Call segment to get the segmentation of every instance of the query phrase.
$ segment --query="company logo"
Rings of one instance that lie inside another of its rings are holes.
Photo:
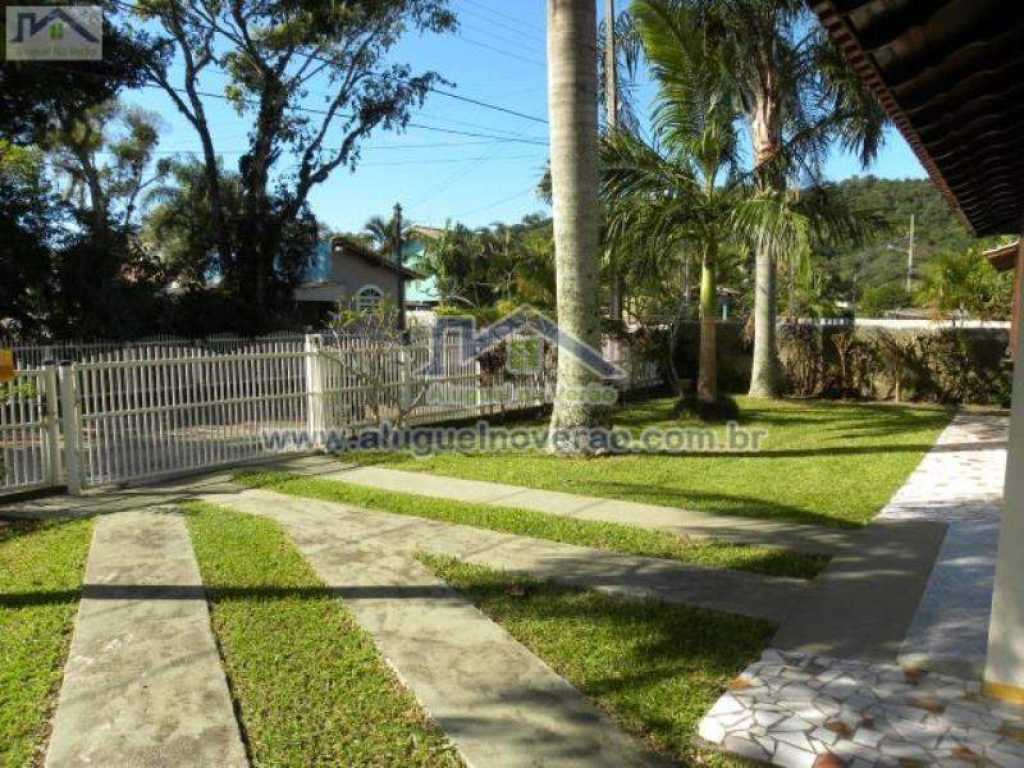
[[[628,377],[626,370],[608,360],[597,350],[576,336],[559,327],[555,322],[534,308],[524,305],[494,323],[478,330],[472,317],[439,317],[432,330],[429,361],[416,373],[425,380],[444,379],[449,370],[448,365],[475,361],[500,347],[504,347],[504,369],[508,373],[519,377],[545,373],[545,346],[557,348],[559,355],[571,355],[594,375],[594,382],[571,392],[563,390],[560,396],[565,399],[603,405],[614,403],[618,396],[616,387],[608,385]],[[537,399],[550,401],[554,393],[546,390],[554,387],[555,377],[542,377],[551,380],[539,385]],[[480,394],[483,403],[502,402],[503,395],[499,392]],[[437,394],[442,397],[455,390],[450,386],[444,386]],[[520,395],[524,388],[520,383]]]
[[[102,8],[98,6],[8,6],[6,10],[6,59],[10,61],[102,60],[102,29],[103,25]]]

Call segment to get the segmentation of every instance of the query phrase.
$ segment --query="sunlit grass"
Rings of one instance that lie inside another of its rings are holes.
[[[766,401],[740,397],[741,426],[766,432],[761,451],[744,453],[636,454],[580,458],[555,457],[538,450],[474,453],[445,452],[423,458],[406,452],[342,455],[340,461],[381,464],[394,468],[564,492],[649,503],[733,515],[778,519],[822,525],[861,526],[872,519],[901,485],[950,420],[950,412],[936,407],[900,406],[812,401]],[[615,425],[638,433],[649,427],[709,427],[699,422],[675,419],[671,397],[629,404],[614,415]],[[726,426],[712,427],[719,436],[724,434]]]
[[[34,765],[45,742],[49,718],[55,703],[71,638],[92,531],[91,520],[47,522],[16,522],[0,527],[0,766],[21,767]]]
[[[189,529],[211,605],[212,622],[254,766],[306,768],[310,766],[377,766],[439,768],[462,766],[462,762],[447,739],[402,686],[342,602],[330,592],[275,522],[201,503],[186,504]]]
[[[567,588],[510,575],[447,558],[422,556],[424,562],[490,617],[608,713],[625,729],[682,765],[736,766],[748,764],[716,753],[699,745],[696,735],[698,723],[733,679],[750,663],[757,659],[774,631],[770,623],[683,606],[672,606],[652,601],[623,600],[592,591]]]

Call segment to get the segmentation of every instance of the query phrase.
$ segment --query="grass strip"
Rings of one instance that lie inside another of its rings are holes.
[[[92,520],[14,522],[0,525],[0,766],[13,768],[33,765],[43,748],[70,644],[92,532]]]
[[[254,766],[309,768],[313,766],[428,766],[435,768],[463,765],[460,758],[443,733],[427,716],[382,659],[369,636],[360,628],[344,605],[320,580],[276,522],[197,502],[185,505],[193,544],[209,597],[213,625]]]
[[[750,663],[758,659],[774,628],[767,622],[682,606],[671,606],[651,601],[623,600],[589,590],[574,589],[512,575],[442,557],[422,555],[420,559],[491,618],[608,713],[626,730],[642,738],[654,749],[685,765],[733,766],[746,764],[700,746],[696,735],[698,723],[734,678]]]
[[[379,464],[397,469],[723,514],[856,529],[870,521],[900,487],[950,421],[952,411],[932,406],[906,406],[814,400],[765,400],[737,397],[741,410],[739,425],[764,434],[759,450],[738,452],[643,453],[577,458],[551,455],[541,450],[440,451],[428,456],[415,456],[412,451],[376,452],[349,451],[339,458],[346,463]],[[690,429],[727,439],[728,427],[720,424],[707,424],[674,416],[675,399],[663,398],[626,404],[611,415],[615,427],[630,430],[636,437],[648,429]],[[546,429],[544,421],[520,424],[524,428]]]
[[[612,523],[577,519],[529,510],[449,500],[381,490],[344,482],[278,472],[250,472],[236,475],[234,479],[241,484],[288,494],[434,520],[641,556],[670,559],[689,564],[740,570],[766,575],[813,579],[828,564],[828,556],[793,552],[777,548],[738,544],[706,539],[688,539],[671,533]]]

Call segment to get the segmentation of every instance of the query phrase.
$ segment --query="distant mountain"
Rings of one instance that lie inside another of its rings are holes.
[[[915,215],[915,275],[919,277],[935,255],[947,251],[960,252],[979,242],[969,232],[958,216],[930,181],[914,179],[892,180],[866,176],[847,179],[835,185],[835,192],[853,209],[875,214],[888,224],[889,231],[879,236],[876,241],[863,247],[842,249],[827,256],[830,271],[838,281],[851,287],[855,282],[859,293],[867,289],[905,281],[907,268],[906,248],[911,215]],[[890,243],[900,251],[886,248]]]

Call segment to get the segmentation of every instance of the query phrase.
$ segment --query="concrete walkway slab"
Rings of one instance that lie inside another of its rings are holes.
[[[633,598],[650,598],[752,617],[780,623],[808,591],[806,580],[763,576],[745,572],[699,567],[662,559],[635,556],[383,512],[261,490],[246,490],[235,493],[206,494],[202,499],[250,513],[276,517],[287,513],[294,520],[307,518],[332,527],[332,537],[348,544],[411,558],[421,552],[451,556],[470,563]]]
[[[248,765],[229,692],[212,632],[200,575],[185,523],[172,508],[143,511],[124,511],[106,515],[97,521],[76,625],[45,762],[47,768],[97,766],[241,768]]]
[[[780,547],[801,552],[830,554],[847,550],[856,545],[858,531],[807,525],[767,519],[719,515],[678,508],[536,489],[370,466],[361,467],[340,465],[336,460],[323,457],[304,457],[285,460],[273,466],[279,469],[391,491],[416,494],[430,497],[525,509],[580,519],[621,524],[666,531],[683,536],[714,538],[743,543]]]
[[[608,767],[662,765],[662,761],[623,733],[572,686],[408,554],[413,544],[395,548],[395,541],[414,542],[423,521],[376,513],[351,513],[342,508],[258,491],[207,496],[206,500],[262,515],[280,522],[326,584],[339,593],[401,679],[456,746],[471,768]],[[371,535],[364,521],[379,534]]]

